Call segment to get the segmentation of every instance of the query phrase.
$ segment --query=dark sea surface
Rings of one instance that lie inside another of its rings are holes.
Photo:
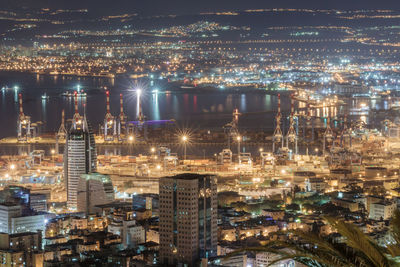
[[[18,113],[18,94],[21,93],[23,97],[23,106],[25,115],[31,116],[31,122],[43,121],[43,132],[53,132],[57,130],[61,121],[61,113],[64,108],[66,120],[72,118],[74,110],[74,102],[72,97],[61,96],[66,91],[73,92],[78,86],[88,94],[86,98],[79,97],[79,110],[82,115],[85,103],[88,118],[96,130],[103,120],[106,110],[106,102],[105,87],[110,91],[110,97],[111,113],[115,116],[120,113],[119,96],[121,92],[124,96],[124,111],[128,116],[130,120],[136,120],[138,112],[138,99],[135,89],[140,88],[142,92],[140,99],[143,112],[147,120],[166,120],[173,119],[182,127],[213,129],[220,128],[231,120],[233,109],[238,108],[243,115],[239,125],[244,128],[256,128],[268,130],[272,130],[274,126],[274,112],[277,106],[277,97],[263,92],[228,92],[220,90],[206,91],[199,89],[183,89],[175,90],[163,80],[144,80],[136,81],[124,76],[119,76],[114,79],[106,78],[40,75],[24,73],[14,73],[0,72],[0,88],[6,87],[0,91],[0,119],[2,127],[0,129],[0,138],[16,136],[16,124]],[[289,110],[289,99],[282,96],[282,110]],[[48,98],[42,99],[44,93]],[[163,127],[160,123],[158,127]],[[158,93],[153,92],[157,89]]]

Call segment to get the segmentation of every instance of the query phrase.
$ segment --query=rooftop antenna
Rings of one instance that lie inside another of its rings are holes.
[[[76,90],[74,93],[74,110],[75,110],[73,118],[73,128],[78,129],[82,126],[82,118],[79,113],[78,108],[78,94]]]

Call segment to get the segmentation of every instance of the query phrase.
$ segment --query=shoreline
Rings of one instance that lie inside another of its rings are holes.
[[[265,88],[258,88],[254,86],[240,86],[221,88],[214,86],[209,85],[205,86],[197,85],[199,86],[187,85],[182,82],[171,81],[165,83],[165,90],[160,90],[156,93],[160,94],[164,94],[170,91],[176,93],[219,93],[223,94],[228,93],[234,93],[238,94],[249,93],[255,93],[271,95],[283,94],[284,95],[289,94],[295,90],[268,90]],[[88,78],[110,80],[120,79],[137,80],[148,80],[150,81],[154,79],[146,77],[131,78],[132,74],[125,73],[121,74],[116,74],[112,77],[95,75],[62,74],[40,73],[33,72],[27,71],[18,71],[0,70],[0,73],[7,74],[24,75],[54,77],[73,77],[79,79],[84,78]],[[0,89],[4,87],[9,86],[1,84]],[[162,79],[164,82],[167,78]],[[96,89],[104,89],[100,87]],[[155,92],[150,91],[151,94]],[[92,88],[87,91],[93,90]],[[188,88],[181,88],[186,87]]]

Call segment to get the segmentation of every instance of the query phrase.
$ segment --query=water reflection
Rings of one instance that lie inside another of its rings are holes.
[[[156,93],[152,95],[152,102],[153,120],[160,120],[160,113],[158,99],[158,93]]]
[[[190,112],[189,109],[189,98],[188,94],[184,94],[183,96],[184,104],[184,109],[185,113]]]
[[[179,104],[178,100],[177,95],[174,94],[172,97],[172,106],[173,112],[175,115],[176,113],[178,117],[180,115],[179,108]]]
[[[271,95],[265,95],[264,100],[264,106],[266,107],[270,107],[271,105]]]
[[[194,95],[193,98],[193,112],[195,113],[199,112],[197,110],[197,95]]]
[[[2,94],[2,102],[1,106],[2,108],[2,112],[5,112],[6,108],[6,90],[4,88],[1,90]]]
[[[42,99],[42,103],[41,107],[42,113],[42,121],[45,122],[47,121],[47,111],[46,107],[47,99],[43,98]]]
[[[17,102],[18,102],[18,87],[16,86],[14,86],[14,101]]]
[[[241,97],[241,108],[240,110],[244,112],[248,111],[247,110],[246,105],[246,94],[242,94]]]
[[[140,117],[139,116],[140,111],[141,107],[140,104],[141,106],[141,98],[140,94],[137,94],[136,109],[136,118]]]

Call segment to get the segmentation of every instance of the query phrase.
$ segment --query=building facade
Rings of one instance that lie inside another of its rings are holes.
[[[44,194],[30,194],[30,206],[34,211],[41,212],[47,212],[47,196]]]
[[[201,259],[215,256],[217,252],[217,180],[215,176],[211,175],[185,174],[175,176],[161,178],[159,187],[160,199],[160,263],[167,265],[175,265],[180,264],[192,266]]]
[[[12,234],[0,233],[0,266],[43,266],[42,236],[41,232],[25,232],[27,233]],[[18,258],[14,258],[14,256],[19,256]]]
[[[382,220],[380,219],[386,220],[391,219],[394,213],[394,212],[397,208],[397,203],[393,201],[387,200],[378,202],[374,203],[371,203],[370,206],[369,218],[375,220]]]
[[[64,178],[66,182],[67,190],[67,204],[69,209],[75,211],[77,210],[78,197],[77,196],[79,188],[79,182],[82,174],[87,174],[91,172],[95,172],[97,168],[97,156],[93,132],[89,123],[84,119],[81,127],[80,124],[73,126],[67,135],[66,144],[64,154]]]
[[[0,205],[0,232],[5,233],[12,233],[12,218],[21,216],[22,212],[22,209],[20,205],[4,203]]]
[[[10,204],[0,204],[0,232],[3,233],[12,234],[30,232],[44,231],[47,218],[46,214],[22,214],[22,208],[20,205]]]
[[[91,214],[95,213],[101,210],[96,210],[96,205],[108,204],[114,201],[114,194],[112,182],[109,176],[98,173],[91,173],[89,174],[82,174],[78,185],[77,200],[77,211],[81,212],[85,212],[87,214]]]

